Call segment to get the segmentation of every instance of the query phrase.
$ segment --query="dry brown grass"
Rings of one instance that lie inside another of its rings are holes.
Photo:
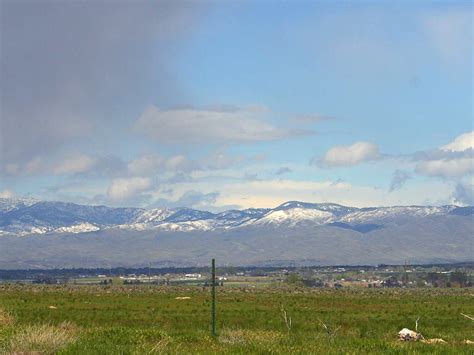
[[[35,325],[30,325],[25,327],[11,338],[9,346],[10,353],[15,354],[32,354],[36,353],[47,354],[52,354],[76,340],[77,333],[77,329],[75,325],[69,322],[64,322],[57,326],[47,324]]]
[[[15,318],[8,312],[0,308],[0,327],[3,326],[12,326],[15,322]]]

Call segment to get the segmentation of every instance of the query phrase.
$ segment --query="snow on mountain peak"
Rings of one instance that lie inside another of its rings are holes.
[[[341,222],[364,222],[376,220],[380,220],[389,218],[400,217],[410,218],[415,217],[426,217],[432,215],[437,215],[450,212],[455,206],[449,206],[436,207],[428,206],[394,206],[392,207],[368,208],[359,209],[346,215],[341,218]]]
[[[100,230],[101,229],[97,226],[90,223],[82,223],[76,225],[65,227],[58,228],[54,230],[54,232],[61,233],[75,233],[73,234],[92,232]]]
[[[136,217],[136,219],[131,223],[145,223],[143,224],[161,222],[175,213],[176,212],[170,209],[165,208],[163,209],[156,209],[146,210],[142,213]]]
[[[312,221],[318,224],[322,224],[330,222],[334,217],[332,213],[315,209],[307,209],[300,207],[289,208],[291,209],[277,210],[272,210],[266,214],[261,218],[253,223],[259,225],[264,225],[286,223],[293,225],[297,224],[303,221]]]
[[[28,207],[40,201],[32,198],[0,198],[0,212],[7,212],[21,208],[26,207]]]
[[[461,212],[457,206],[432,207],[428,206],[404,206],[369,208],[348,207],[331,203],[308,203],[296,201],[289,201],[271,209],[261,209],[229,210],[217,214],[188,208],[179,208],[175,209],[161,208],[147,210],[138,208],[113,208],[102,206],[87,206],[57,202],[45,202],[29,199],[0,199],[0,235],[19,235],[54,233],[82,233],[114,228],[140,231],[145,230],[174,231],[208,231],[218,229],[227,229],[248,226],[284,226],[288,227],[304,224],[325,225],[356,230],[370,231],[376,228],[381,228],[385,225],[403,223],[413,218],[425,218],[442,215],[472,215],[472,210],[464,208]]]

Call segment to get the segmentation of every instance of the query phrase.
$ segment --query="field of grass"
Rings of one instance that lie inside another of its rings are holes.
[[[468,289],[334,289],[274,288],[218,288],[218,335],[214,338],[210,336],[210,291],[199,287],[117,286],[34,286],[0,285],[0,353],[36,352],[67,354],[96,354],[213,353],[338,354],[342,353],[357,354],[369,353],[404,354],[409,353],[474,354],[474,345],[464,344],[465,339],[474,340],[474,322],[460,315],[460,313],[474,315],[474,289]],[[397,332],[405,326],[413,330],[419,316],[419,331],[427,338],[443,338],[448,344],[403,343],[397,340]],[[282,306],[291,322],[289,330],[282,316]]]

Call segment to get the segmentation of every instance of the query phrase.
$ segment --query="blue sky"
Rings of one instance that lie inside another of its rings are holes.
[[[11,1],[2,1],[0,167],[0,197],[24,196],[81,203],[147,207],[184,206],[213,210],[271,206],[290,200],[337,203],[364,206],[412,204],[473,204],[473,8],[470,2],[393,1],[387,2],[277,1],[195,2],[101,2]]]

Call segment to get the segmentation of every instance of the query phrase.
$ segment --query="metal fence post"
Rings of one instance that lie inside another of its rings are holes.
[[[216,284],[215,277],[215,259],[212,259],[211,272],[212,276],[211,277],[211,299],[212,297],[211,304],[211,334],[213,337],[216,336],[216,293],[215,288]]]

